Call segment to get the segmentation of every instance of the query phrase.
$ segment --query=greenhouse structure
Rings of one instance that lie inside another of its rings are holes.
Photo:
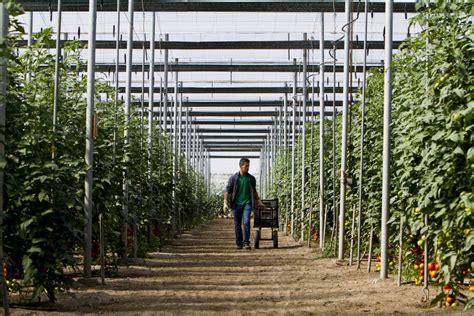
[[[186,0],[4,0],[0,5],[0,235],[0,286],[3,314],[91,313],[122,314],[323,314],[396,313],[437,314],[469,312],[474,301],[474,3],[464,0]]]

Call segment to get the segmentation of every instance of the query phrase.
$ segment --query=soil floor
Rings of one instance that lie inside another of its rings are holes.
[[[106,286],[98,284],[82,285],[60,296],[53,310],[45,311],[20,308],[11,308],[12,315],[102,314],[111,315],[314,315],[396,314],[437,315],[453,314],[468,315],[459,308],[446,308],[428,307],[422,300],[423,295],[421,287],[409,284],[397,287],[394,277],[381,282],[376,272],[366,273],[366,262],[358,272],[355,266],[338,265],[334,259],[323,258],[318,250],[299,244],[289,237],[279,232],[279,248],[273,249],[271,241],[261,241],[260,249],[237,250],[234,243],[233,219],[216,219],[180,236],[160,252],[150,254],[148,258],[128,267],[119,268],[119,276],[106,279]],[[270,229],[263,229],[263,236],[270,235]],[[431,298],[435,295],[436,288],[431,288]]]

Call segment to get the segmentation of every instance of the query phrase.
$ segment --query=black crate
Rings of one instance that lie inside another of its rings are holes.
[[[262,200],[262,202],[265,206],[265,208],[256,208],[254,212],[254,228],[261,228],[265,227],[272,228],[278,228],[278,202],[277,198],[272,200]]]

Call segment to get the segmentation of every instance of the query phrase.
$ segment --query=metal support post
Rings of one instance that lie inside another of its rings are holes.
[[[92,249],[92,242],[93,196],[93,153],[94,149],[93,136],[93,122],[95,95],[95,69],[96,35],[96,31],[97,9],[96,0],[89,0],[89,32],[90,34],[88,42],[88,66],[87,89],[86,129],[86,142],[85,155],[86,169],[85,186],[84,209],[85,224],[84,229],[84,277],[87,279],[91,277]]]
[[[284,123],[284,129],[283,133],[284,143],[283,145],[284,149],[284,163],[286,170],[287,174],[288,172],[288,140],[287,130],[288,124],[288,120],[287,113],[288,111],[287,106],[288,102],[288,97],[287,93],[285,93],[283,103],[284,101],[283,107],[284,105],[284,119],[283,117]],[[286,212],[285,210],[285,221],[284,232],[286,236],[288,233],[288,225],[289,217],[287,203],[287,198],[285,195],[284,199]],[[285,82],[285,87],[286,89],[287,85]]]
[[[271,136],[272,138],[272,133],[270,132],[267,136],[267,198],[270,198],[270,194],[272,182],[271,166],[272,160],[271,161],[272,149],[272,141]],[[272,130],[271,126],[270,128],[270,131]]]
[[[390,206],[390,158],[391,154],[390,141],[390,135],[392,91],[392,78],[391,73],[393,24],[393,1],[386,1],[385,8],[385,27],[386,31],[385,38],[384,89],[384,118],[383,141],[383,168],[382,191],[382,206],[381,229],[381,261],[380,278],[384,279],[388,277],[388,260],[387,256],[388,240],[388,229],[387,224],[389,216]]]
[[[164,93],[163,104],[164,107],[163,112],[163,119],[164,131],[167,132],[168,130],[168,121],[167,123],[168,117],[168,65],[169,53],[168,49],[164,49],[164,68],[163,72],[164,72],[163,78],[164,76],[163,82],[164,86],[163,89]],[[165,42],[169,41],[169,35],[165,33]]]
[[[351,18],[351,0],[345,0],[346,26],[344,40],[344,76],[343,99],[343,111],[342,132],[341,155],[340,193],[340,203],[339,226],[339,234],[338,257],[339,261],[344,259],[344,239],[345,227],[344,223],[345,219],[345,211],[346,173],[347,144],[348,124],[348,106],[349,86],[348,88],[349,80],[349,50],[350,40]]]
[[[302,161],[301,168],[302,172],[301,177],[301,181],[302,185],[301,190],[301,233],[300,240],[304,242],[305,211],[305,199],[306,165],[306,116],[307,94],[307,49],[303,49],[303,72],[302,77],[303,81],[302,116],[302,153],[301,157]],[[307,35],[305,32],[303,35],[303,41],[307,41]]]
[[[114,107],[114,117],[113,140],[113,165],[115,169],[116,160],[117,132],[117,114],[118,110],[119,88],[119,76],[120,42],[120,4],[120,0],[117,0],[117,21],[116,44],[116,53],[114,81],[115,86]]]
[[[32,45],[33,31],[33,11],[30,11],[29,14],[29,22],[28,41],[28,46],[30,49]],[[28,75],[27,77],[27,81],[31,81],[32,77],[31,69],[31,65],[29,65]]]
[[[177,140],[177,112],[178,106],[179,90],[178,73],[176,70],[175,75],[175,83],[173,117],[172,137],[173,141],[172,143],[173,147],[173,189],[172,193],[173,199],[173,211],[177,221],[176,224],[178,225],[179,219],[178,218],[178,213],[176,197],[177,183],[177,170],[178,166],[177,147],[178,147]],[[178,64],[178,59],[174,59],[177,66]],[[179,232],[179,228],[178,226],[176,228]]]
[[[181,164],[182,144],[182,122],[183,116],[182,107],[183,99],[183,95],[181,91],[183,85],[182,82],[181,82],[179,86],[180,88],[179,98],[178,121],[178,160],[179,164]]]
[[[7,54],[7,41],[9,22],[9,13],[4,2],[0,3],[0,128],[4,131],[6,131],[6,111],[7,89],[7,67],[8,63]],[[4,189],[5,185],[4,180],[4,166],[0,170],[0,265],[2,268],[2,273],[0,273],[0,286],[2,297],[4,315],[10,315],[9,311],[8,292],[3,271],[4,261],[4,242],[3,238],[4,232],[3,224],[4,212],[4,207],[5,203],[4,198]],[[3,132],[0,135],[0,158],[2,161],[6,161],[5,152],[5,133]]]
[[[189,145],[190,139],[190,128],[189,119],[190,121],[189,114],[189,107],[186,107],[186,114],[185,135],[185,139],[186,163],[186,174],[188,171],[188,166],[190,163],[190,143]],[[187,99],[187,104],[188,102],[188,97]]]
[[[324,198],[325,190],[324,186],[325,182],[325,166],[324,162],[325,150],[324,134],[325,112],[325,95],[324,91],[325,87],[324,56],[324,12],[321,12],[321,26],[320,33],[321,31],[320,44],[320,91],[319,95],[320,99],[320,121],[319,119],[320,127],[320,143],[319,164],[320,196],[319,211],[320,215],[319,232],[319,245],[322,250],[324,247],[324,228],[323,226],[325,222],[324,213],[325,207]]]
[[[363,175],[364,165],[364,152],[365,130],[365,120],[366,98],[366,85],[367,75],[366,71],[367,57],[367,39],[368,17],[368,0],[365,0],[365,9],[364,14],[365,18],[364,33],[364,47],[363,51],[364,55],[363,60],[363,84],[362,91],[361,114],[361,129],[360,152],[360,168],[359,175],[360,173],[359,186],[359,202],[358,219],[358,223],[357,256],[357,269],[360,269],[361,261],[361,225],[363,206],[363,189],[364,179]]]
[[[295,160],[296,138],[296,119],[297,97],[297,77],[298,73],[296,72],[294,73],[293,92],[293,111],[292,116],[293,114],[292,131],[292,159],[291,182],[291,228],[290,233],[294,238],[294,224],[295,202]],[[296,59],[293,59],[293,65],[296,66]]]
[[[128,6],[129,24],[127,46],[126,75],[126,86],[124,110],[125,117],[124,136],[124,145],[125,151],[124,155],[127,156],[128,153],[126,148],[128,147],[130,135],[130,119],[131,97],[131,80],[132,82],[131,73],[132,62],[133,44],[133,35],[134,11],[133,0],[129,0]],[[128,166],[124,165],[123,190],[123,216],[122,239],[122,259],[127,263],[128,251],[127,241],[128,227],[129,203]]]
[[[53,133],[55,133],[57,124],[58,108],[59,91],[60,69],[60,65],[59,65],[61,54],[61,47],[60,43],[61,37],[61,25],[62,15],[61,4],[61,0],[58,0],[57,7],[57,12],[58,16],[57,25],[56,47],[55,62],[55,67],[54,90],[53,113]],[[53,145],[53,159],[54,159],[56,151]]]
[[[150,214],[153,214],[153,210],[154,204],[151,198],[153,195],[152,189],[153,187],[152,183],[153,165],[153,133],[154,129],[153,122],[153,114],[154,94],[153,90],[155,82],[154,74],[155,58],[155,29],[156,13],[152,11],[152,26],[150,44],[150,58],[149,81],[149,93],[148,100],[149,98],[148,119],[148,164],[149,174]]]

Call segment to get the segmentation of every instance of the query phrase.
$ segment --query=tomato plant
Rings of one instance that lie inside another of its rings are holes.
[[[55,57],[49,50],[52,45],[53,30],[48,27],[33,35],[33,44],[28,47],[17,47],[18,40],[26,34],[16,17],[23,12],[20,7],[9,2],[10,28],[6,51],[8,62],[8,77],[5,138],[6,164],[1,165],[5,173],[5,206],[4,231],[5,249],[10,291],[24,289],[29,298],[35,302],[45,292],[51,302],[56,301],[56,293],[69,287],[73,270],[77,269],[82,260],[83,248],[83,213],[85,165],[84,161],[85,141],[86,86],[87,78],[81,71],[85,64],[81,57],[82,46],[76,41],[65,42],[60,67],[58,122],[53,133],[53,88]],[[190,228],[210,218],[208,193],[203,178],[190,168],[186,168],[184,158],[180,157],[176,187],[178,212],[171,212],[172,157],[169,136],[157,125],[151,135],[153,142],[151,164],[148,159],[147,129],[142,128],[141,109],[133,106],[130,124],[131,137],[128,145],[124,147],[124,115],[121,101],[115,107],[114,90],[104,81],[96,80],[95,111],[97,133],[94,143],[93,222],[93,257],[98,258],[99,214],[102,214],[105,231],[106,258],[108,263],[120,253],[123,247],[121,240],[123,221],[122,211],[123,201],[122,183],[126,181],[130,184],[129,199],[129,227],[137,232],[138,250],[129,245],[129,256],[141,255],[160,247],[177,233],[177,227]],[[129,171],[125,180],[123,171],[126,166]]]

